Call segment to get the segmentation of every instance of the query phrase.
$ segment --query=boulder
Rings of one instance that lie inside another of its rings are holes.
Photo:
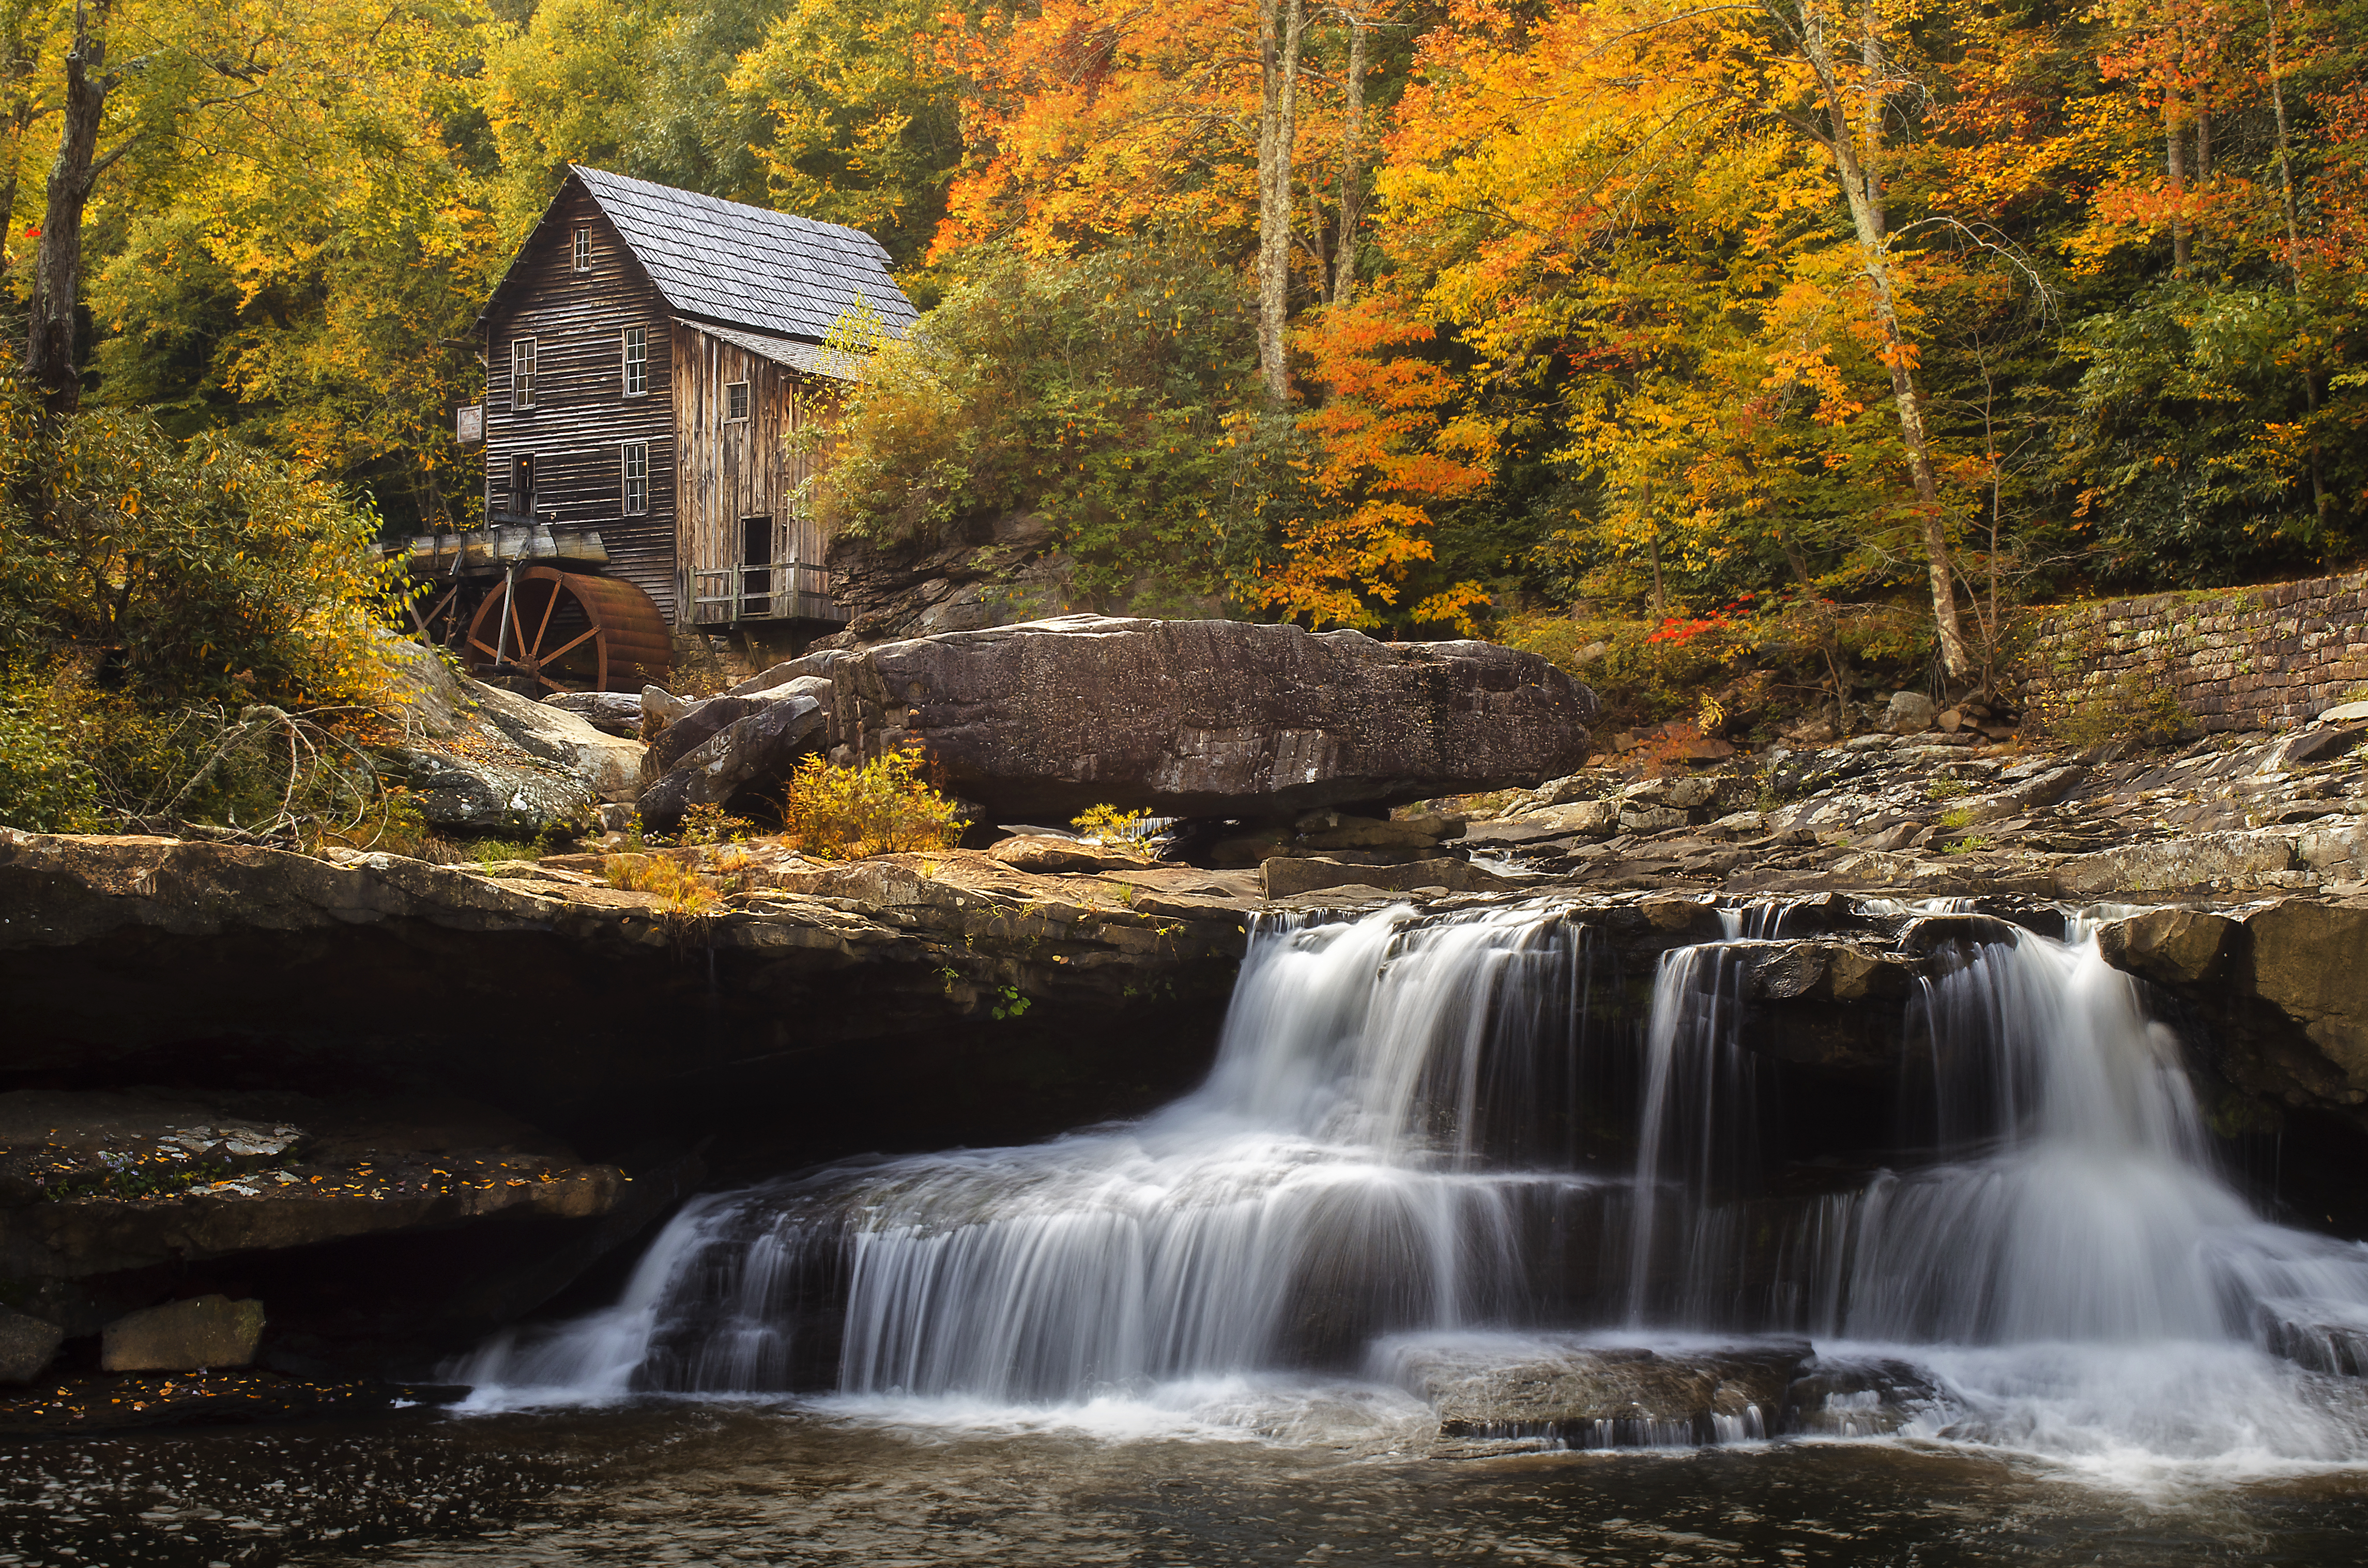
[[[48,1369],[64,1337],[63,1330],[47,1322],[0,1306],[0,1384],[29,1382]]]
[[[757,675],[729,688],[727,695],[746,696],[770,690],[800,678],[820,677],[826,680],[837,665],[849,656],[843,649],[821,649],[773,665]]]
[[[575,827],[591,821],[598,801],[586,779],[518,753],[490,757],[406,747],[391,754],[406,772],[413,796],[427,821],[435,825],[478,833],[511,832],[536,835]]]
[[[642,727],[640,736],[644,742],[653,742],[679,717],[697,705],[699,699],[676,696],[655,686],[645,686],[641,694]]]
[[[1353,631],[1313,634],[1295,627],[1218,620],[1170,621],[1076,616],[875,645],[834,667],[838,735],[871,756],[917,740],[952,792],[977,802],[994,820],[1042,820],[1105,803],[1172,816],[1273,818],[1343,802],[1393,803],[1530,784],[1573,772],[1586,758],[1594,695],[1537,655],[1475,642],[1383,644]]]
[[[1301,833],[1301,846],[1315,850],[1428,848],[1445,839],[1463,836],[1464,823],[1436,816],[1399,820],[1344,818],[1336,825]]]
[[[1539,826],[1552,835],[1579,834],[1606,837],[1618,828],[1621,810],[1617,802],[1599,800],[1575,801],[1526,813],[1518,820],[1521,826]]]
[[[2214,976],[2241,926],[2226,916],[2204,911],[2166,907],[2110,923],[2097,931],[2100,955],[2112,965],[2170,987],[2195,983]]]
[[[1880,722],[1882,729],[1894,735],[1918,734],[1933,728],[1939,712],[1937,704],[1928,696],[1919,692],[1901,690],[1894,693]]]
[[[639,807],[642,822],[659,832],[670,831],[691,804],[722,804],[750,787],[785,779],[799,757],[817,744],[825,724],[822,706],[810,697],[794,696],[774,700],[720,699],[707,707],[748,702],[755,708],[683,755],[661,778],[642,791]],[[667,740],[692,724],[696,716],[666,733]]]
[[[464,678],[438,650],[382,630],[372,632],[392,678],[378,706],[409,735],[441,741],[457,737],[471,728],[470,699],[462,685]]]
[[[672,711],[664,729],[651,738],[642,766],[645,784],[676,768],[687,755],[733,724],[764,710],[768,706],[795,699],[810,700],[824,712],[825,728],[832,700],[832,683],[818,677],[796,677],[757,693],[679,703]]]
[[[987,851],[989,858],[1014,869],[1035,873],[1091,872],[1110,869],[1142,869],[1147,862],[1142,854],[1050,835],[1020,835],[996,842]]]
[[[2086,778],[2089,770],[2076,763],[2043,769],[1997,790],[1966,798],[1954,807],[1968,827],[2001,821],[2059,801]]]
[[[2360,978],[2368,972],[2368,907],[2287,899],[2247,916],[2244,923],[2250,943],[2249,990],[2294,1023],[2320,1056],[2341,1074],[2345,1086],[2335,1096],[2354,1107],[2368,1102],[2368,994]]]
[[[1391,866],[1348,864],[1319,857],[1280,857],[1267,859],[1262,867],[1265,895],[1269,901],[1333,889],[1362,888],[1385,892],[1437,888],[1452,892],[1497,891],[1520,887],[1520,881],[1480,869],[1458,858],[1440,858]]]
[[[108,1324],[102,1334],[100,1369],[110,1372],[153,1370],[186,1371],[251,1365],[266,1319],[262,1301],[233,1301],[223,1295],[212,1294],[133,1312]]]
[[[2129,845],[2070,858],[2056,869],[2056,884],[2063,897],[2083,897],[2128,892],[2170,892],[2194,891],[2250,891],[2277,886],[2294,863],[2295,843],[2292,836],[2273,833],[2231,832]]]
[[[575,714],[604,733],[639,740],[643,725],[642,695],[632,693],[593,691],[554,693],[541,699],[545,706]]]
[[[1689,1446],[1771,1437],[1782,1430],[1787,1392],[1810,1352],[1809,1345],[1749,1345],[1674,1352],[1542,1340],[1504,1344],[1411,1341],[1384,1352],[1392,1380],[1437,1410],[1441,1436],[1452,1437],[1550,1437],[1575,1449]]]
[[[632,801],[639,790],[643,744],[598,729],[583,715],[472,681],[468,684],[479,709],[514,744],[529,755],[558,765],[581,778],[599,801]],[[628,699],[638,716],[639,699]]]

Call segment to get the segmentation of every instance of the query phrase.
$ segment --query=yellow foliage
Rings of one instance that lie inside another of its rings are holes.
[[[881,854],[948,848],[955,845],[966,824],[957,805],[938,792],[919,774],[913,759],[904,753],[894,753],[850,768],[834,768],[818,756],[809,756],[791,779],[783,812],[785,835],[800,852],[824,858],[848,859]]]

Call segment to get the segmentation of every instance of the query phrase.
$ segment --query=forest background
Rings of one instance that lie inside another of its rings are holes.
[[[1484,631],[1583,662],[1604,649],[1782,642],[1837,673],[1850,656],[1931,665],[1935,685],[1979,681],[2003,639],[2006,607],[2042,595],[2265,580],[2351,563],[2368,542],[2368,346],[2362,317],[2368,252],[2368,5],[2360,0],[1761,0],[1756,4],[1458,0],[0,0],[0,184],[8,337],[22,341],[78,25],[107,87],[83,217],[78,401],[198,449],[228,438],[335,491],[388,535],[470,523],[482,488],[451,413],[484,395],[473,316],[572,161],[862,227],[885,243],[925,324],[882,352],[843,421],[835,479],[814,501],[838,531],[892,549],[955,543],[1013,509],[1042,517],[1096,603],[1170,600],[1414,636]]]

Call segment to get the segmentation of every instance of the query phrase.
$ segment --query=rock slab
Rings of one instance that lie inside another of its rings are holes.
[[[65,1336],[63,1330],[54,1324],[0,1307],[0,1383],[26,1384],[46,1370]]]
[[[223,1295],[208,1295],[133,1312],[108,1325],[102,1335],[101,1367],[104,1371],[184,1370],[242,1367],[251,1365],[266,1321],[263,1302],[253,1301],[234,1301]]]
[[[1291,625],[1073,617],[891,642],[867,649],[834,667],[837,733],[869,756],[917,743],[942,774],[943,787],[1001,820],[1042,820],[1102,802],[1173,817],[1271,817],[1349,802],[1392,802],[1527,785],[1574,772],[1587,758],[1595,695],[1538,655],[1474,641],[1386,645],[1352,630],[1314,634]]]

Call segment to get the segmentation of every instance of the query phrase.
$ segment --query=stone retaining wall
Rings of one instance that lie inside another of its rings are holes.
[[[2133,690],[2169,690],[2198,729],[2208,732],[2278,729],[2304,722],[2330,707],[2368,695],[2368,572],[2351,575],[2205,593],[2171,593],[2070,606],[2038,613],[2024,664],[2033,705],[2060,713],[2091,702],[2126,700]]]

